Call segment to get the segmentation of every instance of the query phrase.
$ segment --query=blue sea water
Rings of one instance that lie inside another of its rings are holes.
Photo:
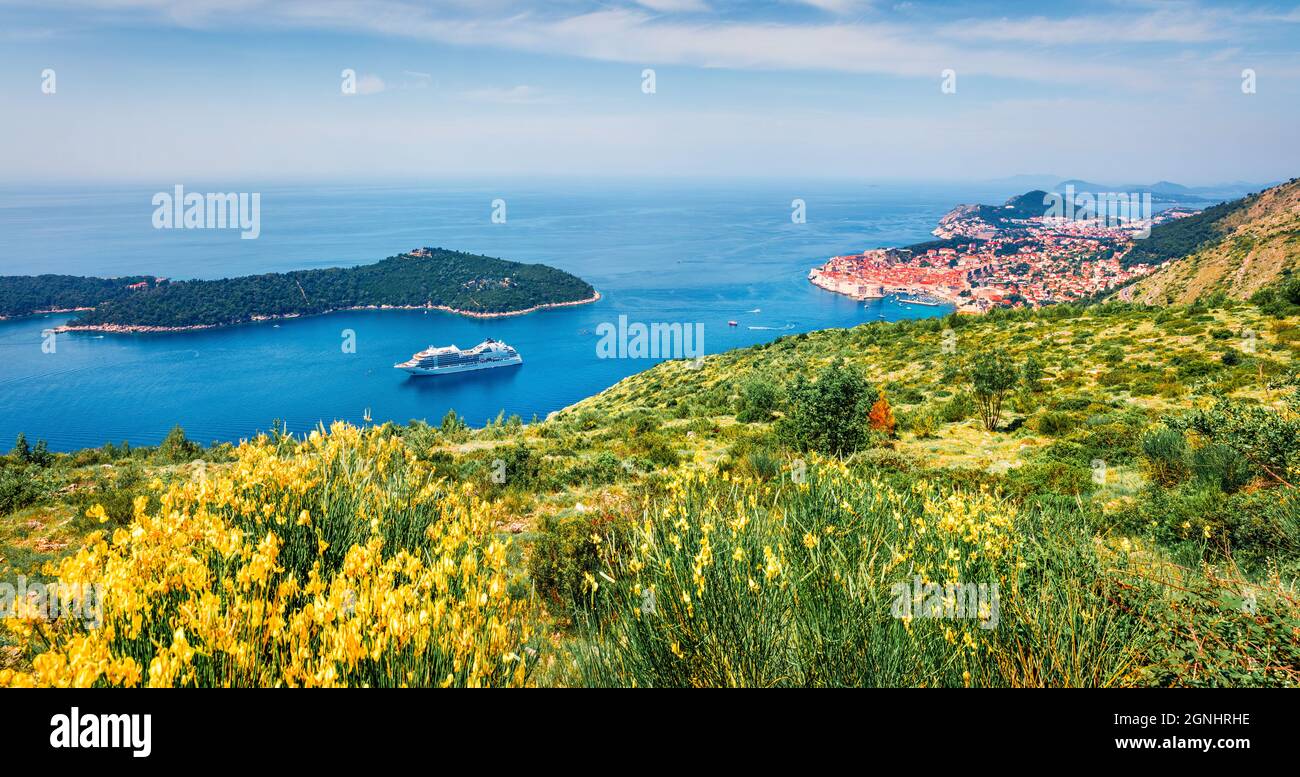
[[[509,183],[186,186],[188,191],[260,191],[261,237],[243,241],[236,230],[153,230],[151,197],[174,184],[0,189],[0,275],[52,273],[104,276],[151,274],[175,278],[214,278],[305,268],[365,264],[419,246],[436,246],[561,267],[591,282],[604,297],[597,303],[487,321],[438,312],[402,311],[349,312],[200,332],[129,335],[59,334],[52,354],[42,350],[42,332],[72,317],[54,315],[0,322],[0,446],[21,431],[61,451],[113,442],[156,444],[175,423],[200,442],[239,440],[282,420],[292,432],[305,432],[323,420],[439,420],[451,408],[477,425],[503,412],[531,420],[587,397],[655,363],[645,359],[598,359],[596,327],[626,314],[629,321],[703,323],[705,352],[714,353],[804,331],[947,313],[947,308],[909,306],[888,300],[863,304],[812,287],[807,271],[831,255],[927,239],[937,219],[958,202],[998,202],[1015,193],[988,187],[817,182],[604,182],[534,181]],[[517,347],[525,364],[465,375],[415,378],[391,367],[429,344],[472,346],[490,336]],[[506,200],[506,224],[491,223],[492,199]],[[791,200],[806,202],[807,222],[791,222]],[[343,330],[355,331],[356,353],[343,352]]]

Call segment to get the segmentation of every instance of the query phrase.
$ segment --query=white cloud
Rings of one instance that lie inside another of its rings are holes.
[[[482,102],[517,105],[534,104],[548,104],[558,102],[555,98],[544,94],[536,88],[526,85],[519,85],[509,88],[487,88],[467,91],[462,94],[469,99]]]
[[[709,10],[709,6],[702,0],[636,0],[637,4],[654,11],[665,13],[688,12],[701,12]]]
[[[1080,17],[1053,19],[1041,17],[987,20],[965,19],[940,28],[938,33],[952,39],[989,41],[1002,43],[1021,42],[1054,45],[1070,44],[1166,42],[1195,43],[1222,39],[1230,35],[1228,29],[1213,19],[1194,14],[1158,12],[1144,15]]]
[[[1187,8],[1112,16],[1080,16],[1067,19],[973,20],[936,27],[932,24],[856,20],[818,23],[764,22],[719,13],[705,18],[655,13],[644,8],[683,8],[703,5],[703,0],[645,0],[641,7],[602,6],[600,10],[575,13],[574,8],[591,8],[589,3],[574,1],[535,6],[520,0],[461,0],[423,5],[397,0],[241,0],[237,23],[269,28],[282,27],[340,30],[459,45],[478,46],[643,65],[662,64],[741,69],[808,70],[937,78],[938,71],[950,67],[965,75],[984,75],[1040,82],[1093,83],[1106,80],[1123,88],[1159,86],[1159,60],[1145,50],[1097,61],[1071,57],[1077,68],[1043,67],[1041,53],[1006,43],[1034,42],[1051,45],[1141,43],[1154,41],[1195,42],[1226,37],[1224,17]],[[217,0],[47,0],[50,4],[97,9],[135,9],[180,24],[234,24]],[[802,0],[835,11],[857,6],[849,0]]]

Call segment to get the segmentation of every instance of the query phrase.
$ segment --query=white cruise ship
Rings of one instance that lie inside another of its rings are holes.
[[[447,346],[432,346],[414,355],[410,360],[393,365],[395,368],[404,370],[414,375],[431,375],[455,373],[522,364],[522,359],[515,349],[501,342],[489,338],[473,348],[462,350],[453,345]]]

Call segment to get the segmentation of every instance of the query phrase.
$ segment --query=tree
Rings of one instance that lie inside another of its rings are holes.
[[[841,456],[851,453],[860,447],[867,437],[871,390],[869,384],[858,370],[837,360],[822,371],[815,382],[810,382],[802,375],[798,376],[789,390],[789,413],[782,423],[784,433],[797,448]]]
[[[872,429],[881,432],[889,436],[893,436],[897,426],[897,422],[887,397],[883,389],[879,389],[878,397],[871,409],[869,415],[869,424]]]
[[[176,425],[170,431],[159,447],[159,453],[164,460],[173,463],[181,463],[191,461],[201,453],[201,446],[187,439],[184,429],[180,425]]]
[[[1038,359],[1031,353],[1027,358],[1021,372],[1021,377],[1026,388],[1033,392],[1040,392],[1043,388],[1041,382],[1044,375],[1044,371]]]
[[[763,376],[756,376],[747,381],[741,386],[737,420],[745,423],[770,421],[773,416],[773,411],[777,408],[778,402],[777,388]]]
[[[972,389],[985,428],[989,431],[995,431],[1000,420],[1003,402],[1018,383],[1019,373],[1009,356],[1000,352],[984,351],[976,354],[970,373]]]
[[[19,432],[16,439],[15,444],[11,452],[11,456],[21,462],[26,463],[30,461],[31,455],[31,448],[24,433]]]

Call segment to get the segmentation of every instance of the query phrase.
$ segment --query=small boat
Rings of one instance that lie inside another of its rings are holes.
[[[734,320],[730,320],[727,322],[729,327],[736,327],[738,326],[738,322]]]

